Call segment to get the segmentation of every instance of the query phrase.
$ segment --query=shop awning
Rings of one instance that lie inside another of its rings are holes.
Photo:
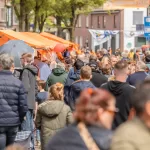
[[[38,48],[45,49],[46,47],[44,43],[43,43],[39,40],[32,38],[29,36],[23,34],[19,32],[17,32],[10,30],[0,30],[0,46],[6,43],[7,41],[12,40],[21,40],[23,41],[32,47],[35,48],[40,49]]]
[[[42,36],[54,41],[64,44],[67,48],[68,47],[72,46],[76,49],[78,49],[78,45],[74,43],[63,39],[52,34],[44,32],[43,32],[39,35],[43,35]]]
[[[29,32],[20,32],[25,36],[30,37],[30,38],[35,40],[38,41],[39,41],[43,44],[45,45],[43,46],[50,48],[50,49],[54,49],[54,47],[59,43],[53,40],[50,40],[44,37],[37,33]]]

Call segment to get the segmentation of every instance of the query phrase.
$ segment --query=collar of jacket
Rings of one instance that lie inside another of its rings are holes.
[[[2,70],[1,72],[0,70],[0,74],[11,75],[12,75],[12,72],[9,70]]]

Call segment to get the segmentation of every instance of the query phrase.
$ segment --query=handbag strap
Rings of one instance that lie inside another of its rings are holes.
[[[85,124],[81,122],[77,125],[79,132],[79,133],[84,142],[88,149],[89,150],[100,150],[100,149],[95,142],[88,130]]]

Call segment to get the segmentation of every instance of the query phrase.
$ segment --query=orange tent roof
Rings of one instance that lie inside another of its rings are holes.
[[[48,39],[44,37],[37,33],[29,32],[21,32],[22,34],[26,36],[41,42],[47,47],[50,47],[52,50],[58,43],[58,42],[51,40]]]
[[[78,45],[69,41],[63,39],[52,34],[44,32],[43,32],[39,35],[41,35],[51,40],[53,40],[57,42],[61,43],[68,47],[72,45],[73,47],[74,45],[75,50],[78,46]]]
[[[41,41],[40,41],[36,39],[30,38],[30,36],[24,35],[22,33],[13,31],[11,30],[0,30],[0,46],[6,43],[7,41],[12,40],[22,40],[31,46],[35,48],[45,48],[44,42],[43,44]]]

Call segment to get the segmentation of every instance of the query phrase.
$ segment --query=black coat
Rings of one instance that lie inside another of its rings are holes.
[[[132,106],[131,105],[131,99],[133,95],[133,93],[135,89],[133,86],[131,86],[127,83],[122,82],[118,81],[109,81],[109,82],[103,85],[102,84],[102,88],[108,91],[115,96],[116,100],[116,107],[119,108],[119,111],[120,112],[116,113],[115,118],[113,124],[113,129],[115,129],[121,124],[128,120],[129,113]]]
[[[79,132],[75,124],[68,127],[69,128],[64,129],[55,135],[49,143],[46,149],[47,150],[88,150],[85,144],[80,136]],[[89,132],[92,136],[97,145],[100,149],[101,150],[109,150],[110,145],[112,136],[112,132],[109,130],[95,126],[89,126],[87,127]]]
[[[93,69],[92,73],[92,77],[91,81],[94,85],[95,87],[99,88],[100,86],[108,81],[108,78],[103,75],[100,71],[95,71],[97,70],[94,71]]]
[[[27,102],[26,95],[24,88],[21,82],[21,81],[14,77],[10,71],[0,71],[0,127],[12,126],[16,126],[20,124],[26,114],[27,110],[28,110],[27,106]]]

